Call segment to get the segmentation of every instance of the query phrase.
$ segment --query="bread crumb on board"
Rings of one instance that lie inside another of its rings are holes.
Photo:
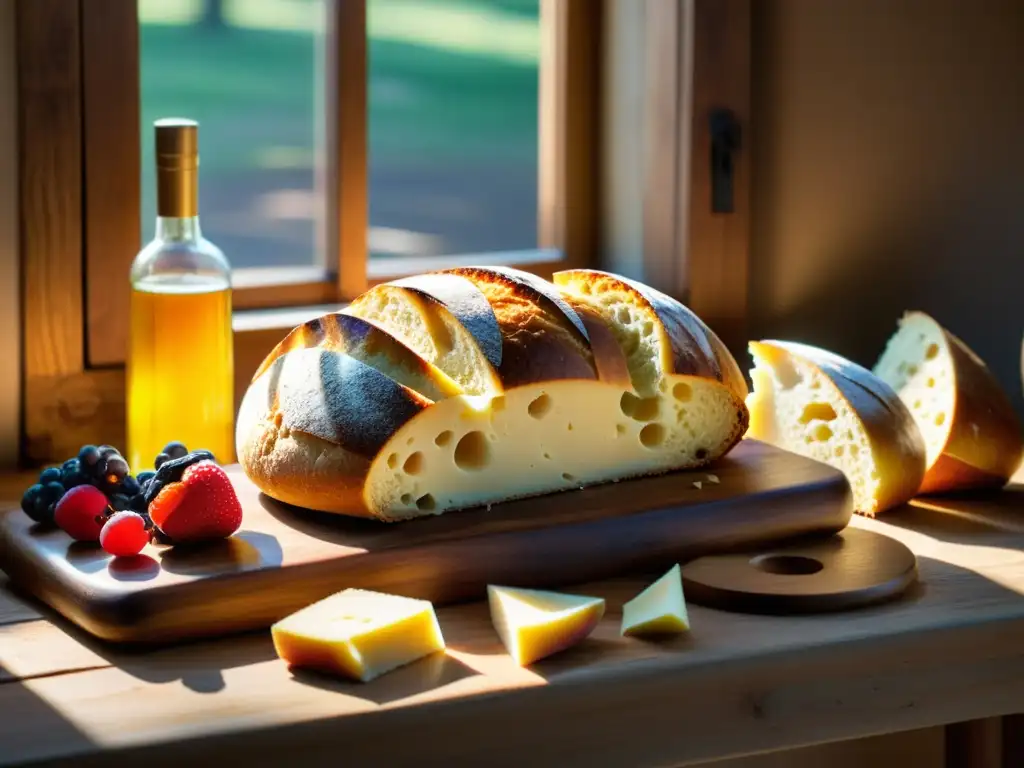
[[[707,474],[706,477],[707,481],[711,483],[718,484],[720,481],[717,475],[711,474]]]
[[[693,486],[698,489],[702,489],[702,482],[700,481],[693,481]]]

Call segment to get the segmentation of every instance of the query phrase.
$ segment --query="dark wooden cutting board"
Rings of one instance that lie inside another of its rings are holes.
[[[299,608],[345,587],[360,587],[433,600],[437,604],[483,598],[488,583],[549,588],[657,568],[702,555],[744,549],[809,534],[838,532],[849,523],[852,502],[846,477],[830,467],[754,441],[745,441],[707,471],[684,472],[616,483],[393,524],[347,518],[288,507],[261,495],[236,466],[228,468],[246,513],[241,530],[231,539],[191,549],[151,546],[133,560],[112,559],[95,545],[76,543],[60,530],[42,530],[18,509],[0,515],[0,567],[12,581],[94,635],[117,642],[161,643],[261,628]]]

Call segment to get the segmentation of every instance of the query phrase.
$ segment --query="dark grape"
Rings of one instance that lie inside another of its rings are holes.
[[[146,530],[152,531],[155,527],[151,518],[147,512],[143,511],[139,513],[143,520]]]
[[[141,513],[147,511],[148,507],[144,493],[139,493],[131,497],[129,504],[130,509]]]
[[[138,494],[141,490],[141,485],[137,478],[131,475],[127,475],[121,482],[121,489],[124,494],[130,497]]]
[[[128,464],[124,458],[118,455],[107,457],[106,468],[106,476],[110,482],[112,477],[117,482],[123,481],[128,475],[130,471]]]
[[[60,467],[50,467],[45,469],[40,473],[38,482],[42,484],[49,482],[60,482],[62,470]]]
[[[38,483],[29,487],[24,493],[21,500],[21,508],[26,514],[35,519],[34,511],[37,499],[41,496],[43,489],[43,485]]]
[[[93,478],[101,479],[105,479],[107,473],[108,459],[101,457],[92,466],[89,470]]]
[[[108,458],[112,456],[119,455],[119,450],[109,445],[101,445],[98,449],[99,453],[102,458]]]
[[[109,498],[109,503],[111,508],[116,511],[124,511],[130,508],[130,500],[128,496],[120,493],[114,493]]]
[[[171,460],[171,457],[165,453],[161,453],[155,458],[154,465],[155,469],[158,470],[167,462]]]
[[[87,475],[80,471],[65,473],[60,480],[65,490],[70,490],[75,487],[82,485],[86,485],[91,483],[91,479]]]
[[[145,470],[147,471],[139,472],[136,478],[140,486],[145,487],[156,475],[156,471]]]
[[[79,462],[82,467],[87,468],[92,467],[101,457],[100,450],[96,446],[90,445],[86,445],[81,448],[78,457]]]
[[[65,461],[62,465],[62,469],[66,469],[71,467],[78,468],[79,466],[79,462],[77,458],[72,458]]]
[[[188,451],[184,444],[178,441],[174,441],[169,443],[162,449],[162,453],[167,455],[172,459],[178,459],[187,455]]]
[[[65,492],[64,486],[58,482],[50,482],[43,485],[43,492],[49,501],[57,501],[62,498]]]

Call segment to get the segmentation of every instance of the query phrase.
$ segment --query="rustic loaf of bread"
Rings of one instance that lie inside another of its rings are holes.
[[[394,521],[707,464],[728,453],[748,428],[747,385],[735,360],[715,334],[684,305],[647,286],[606,272],[579,269],[554,274],[553,283],[512,268],[447,269],[374,286],[343,310],[297,327],[266,357],[247,390],[237,418],[236,451],[244,471],[265,494],[282,502],[323,511]]]

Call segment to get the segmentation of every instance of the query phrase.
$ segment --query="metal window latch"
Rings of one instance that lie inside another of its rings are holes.
[[[713,213],[730,213],[734,211],[733,193],[734,171],[734,152],[740,148],[741,130],[739,122],[732,110],[724,109],[716,109],[711,112],[709,120],[711,141],[710,153],[711,173],[711,204]]]

